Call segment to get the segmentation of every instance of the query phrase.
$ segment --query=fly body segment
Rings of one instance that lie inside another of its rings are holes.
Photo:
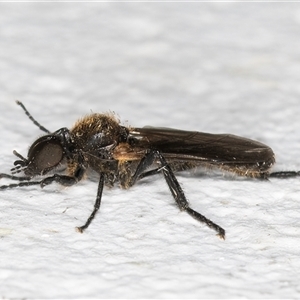
[[[268,173],[275,161],[274,154],[271,148],[259,142],[229,134],[212,134],[164,128],[149,127],[137,128],[121,126],[116,118],[110,114],[100,114],[94,113],[80,119],[71,129],[63,128],[51,132],[35,120],[21,102],[17,101],[26,114],[45,135],[37,139],[30,147],[26,158],[16,151],[12,152],[19,158],[15,162],[10,174],[0,173],[0,178],[7,178],[18,182],[0,186],[1,190],[12,188],[35,185],[45,186],[56,182],[64,186],[72,186],[81,180],[89,167],[99,174],[98,189],[93,211],[83,226],[77,228],[79,232],[83,232],[90,224],[100,207],[104,185],[113,186],[116,182],[123,188],[127,189],[143,178],[160,173],[162,174],[180,210],[185,211],[194,218],[216,231],[220,238],[225,239],[225,230],[215,223],[190,207],[183,191],[174,174],[176,171],[189,170],[197,166],[215,167],[241,176],[266,179],[270,177],[286,178],[300,175],[299,172],[284,172]],[[60,172],[61,166],[66,166],[66,171]]]

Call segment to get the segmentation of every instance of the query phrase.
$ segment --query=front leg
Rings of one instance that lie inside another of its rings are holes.
[[[55,174],[41,180],[40,184],[42,188],[47,185],[51,184],[54,182],[58,183],[64,186],[71,186],[77,183],[82,179],[85,172],[85,168],[79,167],[74,174],[74,176],[64,175],[59,174]]]
[[[0,190],[9,189],[19,187],[23,187],[35,185],[40,185],[42,188],[54,182],[56,182],[62,185],[67,186],[71,186],[75,184],[81,180],[82,179],[85,172],[85,168],[81,167],[79,167],[74,171],[74,176],[57,174],[50,176],[38,181],[30,181],[33,177],[28,176],[24,176],[20,177],[12,175],[1,173],[0,174],[0,179],[2,178],[6,178],[19,181],[19,183],[4,185],[0,186]]]

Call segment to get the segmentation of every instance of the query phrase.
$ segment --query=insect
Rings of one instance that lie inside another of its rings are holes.
[[[194,218],[216,231],[220,238],[225,239],[225,230],[218,225],[190,207],[183,191],[174,174],[175,171],[189,170],[197,166],[214,167],[242,176],[265,179],[272,177],[286,178],[300,175],[300,172],[282,172],[268,173],[275,161],[274,154],[271,148],[259,142],[229,134],[214,134],[186,131],[174,129],[149,127],[137,128],[121,126],[116,118],[110,114],[101,114],[93,113],[82,118],[70,129],[64,127],[52,133],[35,120],[21,102],[17,101],[28,117],[45,135],[39,138],[29,147],[27,159],[16,151],[12,152],[19,158],[15,162],[10,174],[0,173],[0,178],[8,178],[19,182],[0,186],[1,190],[12,188],[36,185],[44,187],[55,182],[64,186],[71,186],[79,182],[84,176],[87,169],[91,168],[99,174],[98,189],[93,211],[83,226],[77,227],[78,232],[83,232],[91,223],[100,207],[104,185],[113,186],[117,181],[122,188],[128,189],[143,178],[157,174],[162,173],[171,192],[180,210],[185,211]],[[56,171],[61,166],[66,166],[66,172]],[[23,172],[24,176],[16,176],[15,174]],[[39,181],[34,178],[43,176]]]

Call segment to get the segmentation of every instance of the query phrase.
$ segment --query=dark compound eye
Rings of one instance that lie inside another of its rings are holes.
[[[58,139],[52,136],[44,136],[36,141],[29,149],[28,158],[28,163],[27,167],[24,171],[26,175],[31,176],[42,175],[48,172],[55,167],[62,161],[63,157],[63,149]]]

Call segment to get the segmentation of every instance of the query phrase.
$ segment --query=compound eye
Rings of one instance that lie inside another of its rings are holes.
[[[27,167],[24,171],[26,175],[31,176],[42,175],[48,172],[55,167],[62,161],[63,157],[63,149],[59,141],[55,137],[47,136],[39,139],[33,144],[29,150],[28,157],[28,163]]]

